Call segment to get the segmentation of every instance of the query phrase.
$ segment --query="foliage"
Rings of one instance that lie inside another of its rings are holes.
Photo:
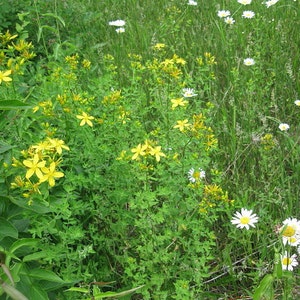
[[[299,2],[283,0],[271,5],[255,2],[243,6],[242,1],[193,3],[178,1],[159,1],[156,6],[150,1],[34,1],[25,4],[20,11],[11,9],[9,18],[4,11],[0,15],[5,20],[0,38],[0,151],[1,217],[0,221],[1,263],[1,292],[11,296],[19,292],[29,299],[99,299],[113,297],[140,299],[222,299],[249,295],[255,299],[274,299],[279,293],[288,299],[296,295],[295,283],[300,271],[281,270],[280,256],[286,248],[279,239],[286,228],[279,225],[284,218],[299,217],[298,190],[299,175],[297,126],[299,82],[299,36],[293,24],[299,24]],[[259,217],[257,227],[249,230],[234,228],[230,221],[233,211],[244,207],[250,207]],[[235,22],[230,25],[228,19],[217,16],[222,9],[229,10]],[[112,20],[125,20],[123,27],[108,25]],[[255,11],[255,18],[243,18],[244,10]],[[298,250],[288,246],[288,260]],[[288,130],[279,129],[282,122],[291,125]]]

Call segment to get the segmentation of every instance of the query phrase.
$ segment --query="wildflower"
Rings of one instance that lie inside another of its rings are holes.
[[[156,146],[155,148],[151,148],[150,153],[152,155],[156,157],[156,161],[159,162],[161,157],[166,157],[166,155],[162,152],[161,151],[161,146]]]
[[[125,159],[126,155],[126,150],[122,150],[120,154],[116,159],[117,160],[121,160]]]
[[[219,16],[217,17],[224,18],[230,16],[230,11],[226,10],[220,10],[221,11],[218,11],[217,15]]]
[[[82,112],[82,115],[77,115],[76,117],[81,120],[80,125],[81,126],[82,126],[86,124],[90,126],[91,127],[93,127],[93,123],[90,121],[94,119],[94,117],[92,116],[87,115],[85,112]]]
[[[252,0],[238,0],[238,4],[239,3],[243,5],[246,5],[251,4]]]
[[[290,237],[286,236],[282,236],[282,240],[284,245],[289,244],[287,245],[294,246],[298,246],[300,243],[300,234],[296,234]]]
[[[13,80],[8,76],[12,74],[10,73],[13,71],[9,70],[6,70],[8,71],[0,71],[0,84],[3,82],[1,81],[8,82]]]
[[[266,134],[260,138],[260,141],[263,146],[263,147],[265,150],[269,150],[273,149],[276,145],[276,141],[273,136],[272,134],[268,133]]]
[[[201,181],[200,180],[205,178],[206,174],[205,171],[204,171],[200,168],[197,170],[196,170],[193,168],[191,168],[188,173],[188,177],[191,182],[194,183],[197,181]]]
[[[255,15],[256,14],[252,11],[244,11],[242,15],[243,18],[249,18],[250,19],[254,17]]]
[[[276,3],[280,0],[268,0],[270,1],[266,1],[266,3],[265,3],[268,9],[270,6],[277,4]]]
[[[177,98],[175,99],[171,99],[172,105],[172,107],[173,111],[176,107],[180,106],[184,107],[187,103],[188,105],[188,101],[184,100],[184,98]]]
[[[63,140],[55,139],[48,138],[49,141],[51,145],[55,150],[58,154],[62,154],[62,149],[69,150],[70,150],[68,146],[65,145]]]
[[[57,171],[56,170],[56,163],[52,161],[49,167],[50,168],[44,167],[43,166],[42,170],[44,174],[40,180],[42,182],[48,181],[50,187],[53,187],[55,184],[55,180],[56,178],[60,178],[64,176],[64,173]]]
[[[249,66],[251,66],[255,64],[255,63],[254,59],[250,58],[246,58],[245,60],[244,58],[244,65]]]
[[[135,154],[132,156],[132,160],[134,160],[138,159],[139,156],[145,156],[146,154],[145,150],[148,148],[148,145],[143,145],[139,144],[136,148],[131,149],[131,152]]]
[[[197,4],[197,2],[192,0],[189,0],[188,5],[196,6]]]
[[[109,24],[110,26],[114,26],[121,27],[125,26],[125,23],[127,23],[123,20],[116,20],[114,21],[110,21]]]
[[[177,125],[176,125],[172,128],[177,128],[182,132],[187,128],[191,126],[192,125],[188,123],[188,119],[183,120],[181,121],[182,120],[177,121]]]
[[[123,27],[119,27],[121,28],[117,28],[116,31],[118,33],[124,33],[125,32],[125,28]]]
[[[287,218],[287,219],[283,221],[283,225],[280,230],[284,245],[285,244],[291,244],[291,245],[296,243],[296,240],[299,240],[300,232],[300,221],[295,218]]]
[[[294,101],[295,105],[300,106],[300,100],[296,100]]]
[[[285,123],[281,123],[278,128],[282,131],[286,131],[291,127],[289,125]]]
[[[285,251],[284,255],[281,255],[281,259],[282,269],[284,270],[293,271],[293,268],[297,266],[298,265],[296,253],[291,256],[288,255],[287,251]]]
[[[256,214],[252,214],[252,210],[248,210],[244,208],[241,209],[241,214],[240,212],[236,212],[232,220],[231,219],[231,223],[237,226],[237,228],[246,228],[248,231],[250,227],[250,226],[255,227],[254,223],[257,223],[258,221],[258,216],[257,218]]]
[[[84,59],[82,62],[82,66],[87,69],[90,69],[91,63],[88,59]]]
[[[24,160],[23,163],[28,169],[25,176],[27,179],[31,178],[35,173],[38,178],[42,178],[43,176],[43,175],[40,169],[44,167],[46,162],[44,161],[40,161],[39,156],[38,154],[35,154],[32,160]]]
[[[157,50],[161,50],[165,48],[167,46],[165,44],[161,43],[156,43],[153,47],[153,49]]]
[[[187,98],[196,96],[198,95],[194,93],[194,89],[190,88],[184,88],[183,91],[183,97]]]
[[[235,21],[232,17],[226,17],[224,20],[226,24],[231,25],[232,25],[236,22]]]
[[[173,56],[173,61],[174,59],[176,63],[180,65],[185,65],[186,63],[186,61],[182,58],[178,56],[175,54]]]

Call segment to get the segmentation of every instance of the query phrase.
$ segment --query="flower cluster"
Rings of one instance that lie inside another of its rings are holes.
[[[0,62],[1,66],[6,66],[6,68],[0,71],[0,84],[4,83],[8,83],[12,81],[11,75],[18,74],[22,75],[26,62],[35,57],[35,54],[32,52],[33,46],[31,42],[29,43],[23,39],[19,39],[17,34],[13,35],[8,31],[5,33],[0,33],[0,43],[1,47],[0,56]]]
[[[260,138],[260,142],[263,147],[263,149],[267,151],[271,150],[276,146],[277,142],[274,138],[274,136],[272,134],[268,133],[266,134]]]
[[[283,225],[280,229],[280,234],[282,238],[283,246],[288,247],[281,256],[282,269],[284,270],[293,271],[293,268],[297,266],[298,264],[297,258],[296,254],[291,254],[291,250],[289,246],[296,247],[300,245],[300,220],[293,218],[290,217],[283,221]],[[299,252],[299,248],[298,248],[298,252]]]
[[[283,270],[292,271],[294,267],[298,266],[297,255],[295,254],[291,254],[291,246],[298,247],[298,251],[300,255],[300,220],[290,217],[283,221],[283,225],[280,227],[279,232],[281,236],[282,240],[283,246],[288,248],[283,250],[285,251],[281,255],[281,264]],[[242,207],[241,212],[237,211],[232,218],[231,223],[237,226],[237,228],[249,230],[251,227],[255,227],[255,223],[257,223],[259,218],[253,211],[243,208]]]
[[[199,204],[199,212],[204,214],[208,212],[208,210],[212,208],[216,209],[217,208],[224,209],[224,206],[230,206],[234,204],[234,200],[230,199],[228,195],[228,192],[223,190],[219,185],[213,184],[205,184],[203,188],[203,194],[201,198],[201,200]]]
[[[21,152],[24,158],[23,161],[15,159],[13,161],[13,166],[21,168],[26,170],[25,175],[17,175],[11,185],[12,188],[21,188],[23,191],[23,195],[25,198],[29,198],[29,204],[32,204],[32,196],[35,194],[41,194],[39,189],[43,182],[47,182],[50,188],[55,186],[55,180],[56,180],[64,176],[64,173],[57,169],[58,165],[62,162],[62,158],[61,158],[63,150],[69,150],[69,146],[65,145],[64,141],[56,138],[51,138],[47,137],[44,141],[32,146],[27,150]]]
[[[163,148],[161,146],[157,146],[155,142],[150,140],[144,140],[146,141],[142,144],[139,144],[134,148],[131,149],[132,154],[133,152],[132,160],[138,160],[142,157],[147,157],[151,156],[155,157],[155,158],[158,163],[161,159],[161,157],[166,157],[166,155],[162,152],[161,148]]]

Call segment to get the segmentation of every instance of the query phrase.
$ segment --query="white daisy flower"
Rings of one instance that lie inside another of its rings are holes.
[[[250,228],[250,226],[255,227],[255,223],[259,222],[258,221],[258,218],[256,214],[252,214],[252,210],[248,210],[242,207],[241,212],[237,212],[235,213],[233,218],[231,221],[231,223],[237,226],[237,228],[242,228],[240,229],[246,228],[248,231]]]
[[[282,237],[286,239],[296,236],[300,235],[300,221],[295,218],[287,218],[287,219],[283,221],[283,225],[280,230]]]
[[[271,1],[266,1],[266,3],[265,3],[268,9],[270,6],[277,4],[276,3],[280,0],[269,0]]]
[[[244,11],[242,15],[243,18],[247,18],[250,19],[254,17],[255,15],[256,14],[252,11]]]
[[[226,24],[233,25],[235,22],[235,20],[231,17],[226,17],[224,20]]]
[[[125,32],[125,28],[123,27],[119,27],[121,28],[117,28],[116,31],[118,33],[124,33]]]
[[[282,236],[282,240],[284,245],[288,244],[288,245],[292,246],[296,246],[300,245],[300,234],[297,234],[289,237],[287,236]]]
[[[226,10],[220,10],[221,11],[218,11],[217,15],[219,16],[217,17],[224,18],[230,16],[230,11]]]
[[[189,0],[188,5],[196,6],[198,3],[196,1],[190,0]]]
[[[246,5],[251,4],[252,0],[238,0],[238,4],[239,3],[243,5]]]
[[[278,128],[282,131],[286,131],[291,127],[289,125],[285,123],[281,123]]]
[[[123,20],[116,20],[114,21],[110,21],[109,24],[110,26],[114,26],[121,27],[125,26],[126,22]]]
[[[255,63],[254,59],[250,58],[245,58],[247,59],[244,59],[243,63],[245,64],[243,65],[250,66],[251,66],[255,64]]]
[[[293,268],[297,266],[298,264],[296,253],[290,256],[289,257],[287,251],[285,251],[284,255],[281,255],[281,259],[282,269],[284,270],[293,271]]]
[[[295,105],[300,106],[300,100],[296,100],[294,101]]]
[[[182,90],[183,94],[182,92],[183,97],[188,98],[193,97],[198,95],[194,93],[194,89],[190,88],[185,88]]]
[[[204,171],[200,168],[197,170],[196,170],[193,168],[191,168],[188,173],[188,177],[190,181],[190,182],[194,183],[201,180],[202,179],[204,179],[206,175],[205,171]]]

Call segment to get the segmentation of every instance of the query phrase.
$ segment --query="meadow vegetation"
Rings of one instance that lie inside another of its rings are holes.
[[[298,264],[300,255],[300,146],[299,126],[300,103],[300,5],[298,0],[214,0],[208,1],[168,0],[112,0],[16,1],[9,0],[1,4],[0,19],[0,275],[0,299],[36,300],[59,299],[198,299],[296,299],[300,297]]]

